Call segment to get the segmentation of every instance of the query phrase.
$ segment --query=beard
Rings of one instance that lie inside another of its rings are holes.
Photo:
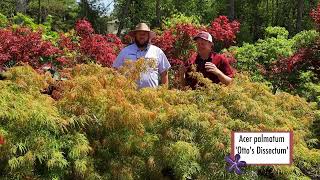
[[[140,48],[146,48],[148,46],[149,42],[148,41],[144,42],[139,42],[136,38],[135,41],[136,45]]]

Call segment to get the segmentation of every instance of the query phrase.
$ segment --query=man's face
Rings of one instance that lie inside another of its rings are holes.
[[[135,41],[138,46],[139,47],[143,47],[147,46],[147,45],[149,42],[149,32],[145,31],[137,31],[135,35]]]
[[[199,38],[198,39],[197,37],[196,42],[198,53],[202,54],[206,54],[210,53],[210,52],[212,49],[212,43],[206,40]]]

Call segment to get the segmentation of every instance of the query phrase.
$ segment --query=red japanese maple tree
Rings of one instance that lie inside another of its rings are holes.
[[[34,33],[31,29],[23,27],[17,28],[7,27],[9,28],[0,29],[0,65],[2,69],[5,66],[10,66],[7,64],[14,64],[18,62],[23,62],[28,63],[34,67],[40,67],[42,64],[50,62],[61,55],[62,51],[58,48],[54,46],[51,42],[42,40],[42,33],[39,31]]]
[[[213,37],[215,43],[220,42],[224,44],[224,47],[227,47],[235,43],[236,35],[240,29],[240,23],[237,21],[229,21],[226,16],[220,16],[211,22],[210,26],[198,26],[191,24],[179,24],[175,26],[165,30],[153,40],[153,43],[162,49],[166,54],[169,60],[172,65],[177,65],[184,64],[189,58],[194,53],[195,49],[194,43],[192,39],[198,32],[202,31],[206,31],[210,33]]]

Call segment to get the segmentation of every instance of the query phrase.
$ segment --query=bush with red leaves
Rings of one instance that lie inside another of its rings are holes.
[[[40,67],[41,65],[46,63],[53,62],[55,58],[61,56],[62,52],[59,48],[55,47],[51,42],[42,40],[42,32],[34,32],[30,29],[21,27],[15,29],[10,27],[8,28],[0,29],[0,67],[2,68],[10,63],[10,64],[14,64],[18,62],[25,62],[36,68]]]
[[[236,35],[240,30],[240,24],[238,21],[234,21],[230,22],[228,18],[225,16],[221,16],[217,18],[211,23],[211,26],[207,28],[208,32],[212,35],[215,40],[218,41],[225,43],[227,45],[231,45],[229,44],[235,43]]]
[[[319,3],[316,9],[312,9],[310,13],[311,18],[313,19],[318,29],[319,27],[320,29],[320,3]]]
[[[316,42],[308,47],[302,48],[298,50],[295,54],[290,57],[286,58],[281,58],[277,61],[276,61],[272,67],[272,71],[270,73],[275,75],[278,74],[286,74],[286,76],[288,76],[298,72],[299,71],[306,71],[308,70],[313,71],[320,79],[320,64],[319,59],[320,55],[319,51],[320,47],[320,40],[319,38]]]
[[[63,33],[61,33],[60,36],[60,38],[58,42],[60,48],[64,49],[64,48],[71,51],[78,49],[79,47],[78,43],[75,42],[71,40],[71,38],[67,36]]]
[[[281,58],[273,64],[271,71],[268,74],[272,82],[275,91],[278,89],[289,92],[293,94],[297,94],[305,98],[309,101],[317,102],[320,108],[319,78],[320,80],[320,64],[319,60],[320,56],[320,38],[315,43],[307,47],[299,49],[293,56],[286,58]]]
[[[116,36],[111,34],[105,35],[95,34],[91,24],[86,20],[78,20],[75,26],[76,34],[72,35],[60,34],[60,38],[58,41],[58,47],[56,47],[50,42],[42,39],[42,32],[32,32],[29,28],[20,27],[15,29],[11,28],[0,29],[0,65],[2,66],[10,61],[15,62],[27,62],[34,67],[38,68],[45,64],[50,64],[50,66],[57,66],[62,67],[71,66],[77,63],[81,63],[85,62],[89,59],[106,66],[110,67],[123,45],[120,39]],[[164,30],[162,34],[158,36],[152,41],[166,53],[172,65],[184,64],[190,56],[194,53],[195,49],[194,43],[192,39],[198,32],[203,30],[211,32],[216,42],[223,42],[228,45],[234,42],[237,33],[239,29],[239,23],[235,21],[231,22],[224,16],[221,16],[214,20],[209,27],[197,26],[190,24],[179,24],[169,29]]]
[[[318,90],[318,82],[320,78],[320,60],[319,62],[320,54],[320,41],[319,36],[312,44],[302,47],[295,52],[291,57],[278,59],[273,65],[269,74],[272,80],[275,87],[292,93],[301,95],[311,101],[316,101],[320,104],[320,95]],[[311,11],[310,15],[315,22],[318,28],[320,27],[320,3],[317,8]]]
[[[102,35],[98,34],[94,34],[94,31],[89,21],[84,20],[79,20],[76,24],[76,31],[77,35],[79,35],[78,39],[78,43],[72,42],[71,37],[67,37],[62,34],[60,37],[60,46],[69,50],[69,51],[73,51],[78,52],[79,56],[77,59],[78,62],[85,62],[86,57],[87,57],[104,66],[110,67],[115,59],[118,53],[123,46],[122,42],[116,35],[112,34]]]
[[[172,65],[179,65],[184,64],[195,51],[194,43],[192,39],[198,32],[202,31],[206,31],[210,33],[213,37],[215,43],[219,42],[224,44],[224,47],[227,47],[235,43],[236,35],[240,29],[240,24],[238,21],[234,21],[230,22],[226,16],[221,16],[212,21],[211,26],[206,27],[202,26],[196,26],[192,24],[179,24],[175,26],[165,30],[153,40],[153,43],[162,49],[166,54],[169,60]]]
[[[44,67],[57,68],[70,67],[78,63],[82,63],[89,59],[101,64],[104,66],[110,66],[115,59],[119,51],[123,47],[121,40],[116,36],[112,34],[104,35],[94,34],[94,30],[89,22],[85,20],[79,20],[76,24],[75,28],[77,34],[70,33],[69,35],[61,33],[58,41],[57,42],[58,46],[54,46],[53,43],[42,39],[42,31],[33,32],[30,28],[24,27],[11,27],[0,29],[0,70],[7,66],[11,66],[19,62],[24,62],[29,64],[36,69]]]
[[[82,38],[80,42],[80,49],[82,53],[90,57],[90,58],[94,58],[97,62],[105,66],[111,66],[117,55],[116,53],[117,47],[117,43],[111,42],[109,42],[109,37],[101,35],[95,34],[85,38]]]
[[[309,69],[315,70],[319,71],[320,63],[317,59],[319,59],[320,55],[319,53],[320,47],[320,39],[317,39],[315,42],[307,47],[303,47],[298,50],[295,54],[288,58],[280,58],[275,64],[272,69],[274,71],[271,73],[290,73],[296,70],[298,70],[302,67],[305,67],[308,63],[308,66],[312,66],[312,68],[310,67]],[[316,9],[311,10],[310,15],[311,17],[314,21],[318,28],[319,26],[320,28],[320,3],[319,3]],[[320,75],[320,72],[316,73]]]
[[[84,19],[83,20],[79,20],[76,22],[75,29],[77,33],[80,37],[84,37],[89,36],[94,33],[94,30],[90,22]]]

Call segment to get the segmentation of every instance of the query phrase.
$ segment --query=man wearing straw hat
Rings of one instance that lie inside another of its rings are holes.
[[[125,60],[130,60],[135,61],[140,58],[151,59],[156,59],[156,68],[151,68],[146,72],[140,74],[140,79],[138,82],[138,88],[153,87],[157,87],[159,84],[159,77],[160,75],[161,84],[166,85],[168,84],[168,71],[171,66],[166,56],[163,51],[159,48],[155,46],[150,44],[151,39],[155,37],[155,32],[151,31],[147,24],[143,23],[139,23],[133,31],[129,32],[129,35],[134,39],[134,43],[128,46],[122,50],[114,62],[113,65],[114,68],[118,68],[124,64]]]

